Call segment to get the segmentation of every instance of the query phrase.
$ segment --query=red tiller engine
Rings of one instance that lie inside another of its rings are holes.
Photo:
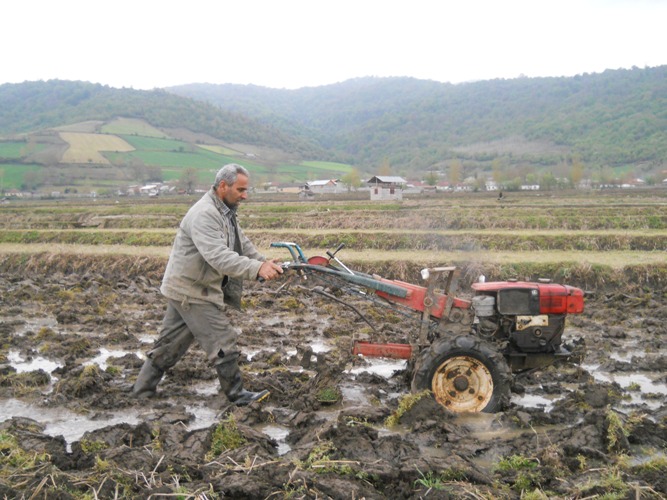
[[[475,312],[475,321],[473,327],[481,337],[509,341],[509,354],[533,353],[558,354],[561,350],[561,338],[565,325],[566,315],[583,313],[584,307],[584,294],[581,289],[566,285],[537,282],[504,281],[502,282],[474,283],[472,287],[476,294],[472,300],[472,307]]]

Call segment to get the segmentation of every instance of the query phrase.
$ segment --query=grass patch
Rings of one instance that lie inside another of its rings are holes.
[[[211,437],[211,445],[209,451],[206,455],[206,460],[210,461],[225,451],[239,448],[246,443],[246,439],[239,430],[233,414],[229,414],[228,417],[219,423],[214,430]]]
[[[425,390],[418,393],[413,393],[404,395],[400,399],[398,408],[385,420],[385,425],[388,427],[393,427],[399,424],[401,417],[413,407],[420,400],[425,397],[432,397],[432,394],[430,390]]]

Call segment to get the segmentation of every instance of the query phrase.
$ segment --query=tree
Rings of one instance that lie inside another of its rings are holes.
[[[460,160],[456,159],[450,164],[449,169],[448,179],[451,185],[454,186],[460,183],[462,174],[463,166]]]
[[[23,178],[22,189],[28,191],[32,191],[36,189],[42,183],[42,179],[38,172],[30,171],[24,174]]]
[[[183,170],[179,180],[179,187],[185,190],[188,194],[192,194],[194,191],[198,181],[198,175],[197,170],[193,167],[187,167]]]
[[[570,180],[573,186],[575,187],[580,183],[583,178],[584,172],[584,165],[579,156],[578,155],[573,158],[571,167],[570,172]]]
[[[502,166],[500,158],[495,157],[492,162],[492,178],[494,182],[498,185],[500,185],[503,179],[502,172]]]
[[[361,183],[361,179],[359,171],[355,167],[347,173],[341,177],[341,182],[347,186],[348,191],[350,191],[354,188],[355,190],[360,187]]]
[[[551,171],[546,171],[542,176],[540,182],[540,189],[542,190],[549,191],[553,189],[557,184],[557,180]]]
[[[425,178],[425,181],[427,185],[432,186],[436,186],[438,181],[438,177],[437,173],[433,171],[429,171]]]
[[[378,175],[382,176],[386,176],[391,175],[391,166],[389,160],[385,157],[382,161],[382,162],[378,170]]]
[[[162,173],[162,169],[157,166],[150,166],[146,168],[146,180],[149,182],[162,182],[163,178]]]

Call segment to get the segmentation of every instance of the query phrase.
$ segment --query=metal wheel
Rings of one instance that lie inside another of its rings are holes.
[[[439,340],[421,354],[416,363],[411,387],[415,391],[430,389],[433,393],[436,400],[444,407],[453,412],[494,412],[503,409],[509,401],[509,395],[511,372],[503,356],[493,346],[470,335],[464,335],[449,339]]]

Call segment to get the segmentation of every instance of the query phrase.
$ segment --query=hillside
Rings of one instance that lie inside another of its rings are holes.
[[[325,148],[336,150],[348,160],[370,169],[387,159],[394,166],[408,170],[436,168],[451,159],[483,163],[498,159],[509,165],[523,161],[551,167],[562,162],[564,158],[577,156],[592,168],[633,166],[646,173],[663,164],[667,155],[667,66],[653,68],[606,71],[600,74],[586,74],[568,78],[526,78],[486,81],[455,85],[405,78],[362,78],[324,87],[283,90],[234,85],[192,84],[166,89],[171,92],[205,101],[277,126],[302,127]]]
[[[76,185],[113,188],[124,183],[179,179],[187,168],[194,169],[200,182],[206,182],[213,168],[233,160],[249,167],[258,182],[301,182],[312,178],[340,177],[355,167],[364,174],[389,172],[417,180],[437,172],[451,182],[474,178],[482,182],[489,177],[507,183],[554,182],[555,177],[585,178],[600,182],[644,177],[650,184],[664,179],[667,153],[667,66],[616,70],[567,78],[526,78],[486,81],[454,85],[408,78],[361,78],[322,87],[282,90],[254,86],[197,84],[147,91],[57,80],[0,85],[0,187],[29,189]]]
[[[302,181],[315,170],[299,166],[304,160],[326,159],[326,155],[318,145],[243,115],[160,90],[146,91],[119,89],[83,82],[50,81],[0,85],[0,177],[3,189],[107,189],[114,190],[129,184],[179,179],[189,167],[195,182],[209,184],[212,172],[223,164],[232,161],[244,164],[257,175],[256,180]],[[343,173],[350,167],[334,167],[334,176]]]

